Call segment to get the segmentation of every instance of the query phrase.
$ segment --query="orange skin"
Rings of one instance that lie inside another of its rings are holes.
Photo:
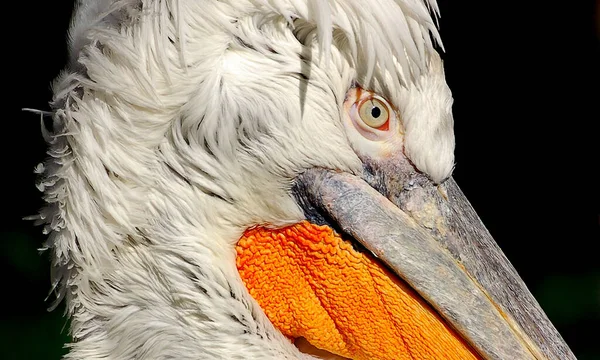
[[[237,268],[249,292],[260,305],[272,323],[285,335],[292,339],[303,337],[313,346],[350,359],[405,359],[409,360],[422,359],[480,359],[476,352],[413,290],[370,255],[354,250],[350,242],[344,240],[329,227],[314,225],[305,221],[289,227],[274,230],[260,227],[247,230],[237,245]]]

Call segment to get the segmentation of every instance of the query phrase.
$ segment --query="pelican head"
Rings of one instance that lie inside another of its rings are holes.
[[[570,351],[464,197],[451,175],[454,165],[452,98],[434,42],[441,45],[435,23],[438,7],[433,0],[95,0],[78,2],[70,32],[70,63],[53,85],[53,129],[46,131],[50,158],[37,169],[47,205],[39,217],[49,235],[46,247],[52,252],[56,301],[66,300],[73,340],[67,359],[309,359],[336,356],[357,359],[575,359]]]

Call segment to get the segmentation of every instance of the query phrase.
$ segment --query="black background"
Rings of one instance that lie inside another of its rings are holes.
[[[591,1],[552,2],[458,1],[440,0],[442,37],[446,51],[444,55],[447,78],[455,98],[454,112],[457,143],[455,178],[495,238],[579,359],[600,359],[600,285],[598,184],[598,121],[600,117],[600,54],[597,4]],[[45,146],[41,136],[39,116],[19,111],[24,107],[47,109],[51,97],[50,84],[66,63],[66,34],[72,7],[71,1],[22,2],[7,3],[3,23],[3,111],[2,165],[0,172],[4,191],[0,232],[0,272],[2,279],[3,316],[0,325],[0,359],[58,359],[65,351],[62,347],[68,336],[62,307],[49,314],[44,300],[50,288],[48,256],[37,251],[44,239],[40,229],[21,218],[36,213],[42,203],[35,186],[34,166],[45,158]]]

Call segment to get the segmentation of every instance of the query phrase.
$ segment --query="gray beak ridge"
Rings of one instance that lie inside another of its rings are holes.
[[[450,179],[438,186],[426,180],[422,175],[414,173],[408,177],[397,176],[384,178],[372,173],[365,175],[366,181],[350,174],[312,168],[301,175],[295,184],[304,198],[303,202],[335,222],[340,230],[351,236],[376,256],[418,293],[485,359],[576,359],[552,325],[510,263],[496,244],[454,181]]]

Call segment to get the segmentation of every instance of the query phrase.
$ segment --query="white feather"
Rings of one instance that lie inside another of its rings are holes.
[[[429,35],[439,36],[427,8],[438,9],[434,1],[406,0],[336,1],[314,0],[170,0],[118,1],[81,1],[71,29],[71,65],[54,85],[54,131],[50,138],[50,158],[45,164],[42,185],[48,205],[40,214],[50,235],[46,247],[52,249],[58,300],[66,297],[74,341],[67,359],[169,359],[307,359],[269,321],[247,292],[236,270],[234,246],[244,229],[255,224],[285,225],[302,220],[303,214],[289,194],[290,181],[304,169],[317,166],[358,173],[362,164],[346,138],[340,112],[345,93],[354,81],[383,95],[399,108],[406,128],[406,151],[417,166],[438,181],[451,174],[454,147],[449,92]]]

